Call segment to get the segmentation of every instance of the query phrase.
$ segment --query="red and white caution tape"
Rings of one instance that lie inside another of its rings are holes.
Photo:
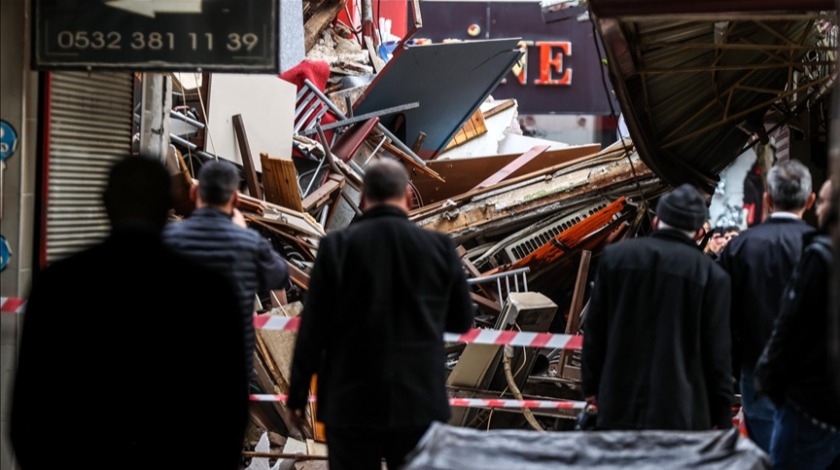
[[[0,297],[0,312],[7,313],[21,313],[25,305],[26,300],[21,298],[5,297]]]
[[[518,408],[541,409],[568,410],[579,410],[584,409],[586,402],[570,401],[529,400],[495,399],[463,398],[450,398],[450,405],[454,407],[489,408]]]
[[[472,344],[501,345],[507,345],[525,347],[557,349],[577,350],[582,348],[583,336],[546,333],[523,332],[512,330],[472,329],[464,334],[444,333],[444,342],[458,342]]]
[[[555,349],[578,350],[582,348],[583,337],[578,335],[526,332],[510,330],[472,329],[464,334],[445,333],[443,339],[447,342],[456,342],[472,344],[501,345],[508,345],[522,347],[544,348]],[[277,315],[261,315],[254,317],[255,328],[266,330],[297,331],[300,324],[300,317],[285,317]]]
[[[254,324],[256,329],[269,330],[292,331],[297,331],[300,324],[300,317],[286,317],[278,315],[258,315],[254,317]]]
[[[587,403],[580,401],[561,401],[539,400],[484,399],[480,398],[451,398],[449,401],[451,406],[456,407],[487,408],[500,408],[519,409],[523,408],[536,409],[569,410],[583,410]],[[249,400],[259,402],[287,402],[287,395],[260,394],[251,394]],[[316,397],[310,396],[309,401],[314,402]]]

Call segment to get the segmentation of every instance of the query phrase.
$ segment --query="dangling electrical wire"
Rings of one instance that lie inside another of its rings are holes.
[[[600,67],[602,83],[610,110],[611,116],[616,121],[617,132],[623,148],[625,156],[628,160],[639,196],[647,208],[651,207],[643,192],[632,160],[630,156],[630,151],[626,145],[624,137],[618,124],[619,116],[616,114],[608,84],[606,74],[604,69],[605,65],[600,45],[598,41],[598,35],[595,24],[594,19],[592,19],[592,27],[593,39],[598,56]],[[649,221],[652,222],[649,211],[645,209],[645,213]]]

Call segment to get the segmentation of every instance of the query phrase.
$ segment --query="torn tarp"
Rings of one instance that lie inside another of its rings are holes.
[[[628,469],[692,468],[754,470],[771,468],[768,456],[751,441],[741,436],[735,428],[725,431],[610,431],[588,432],[552,432],[536,433],[532,431],[516,430],[483,431],[440,424],[434,424],[420,441],[405,470],[433,470],[442,469],[477,470],[500,470],[504,469],[551,470],[566,468]]]

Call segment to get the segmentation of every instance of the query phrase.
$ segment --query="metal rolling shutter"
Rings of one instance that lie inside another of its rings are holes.
[[[46,216],[46,259],[48,263],[74,253],[103,239],[109,233],[110,227],[101,199],[110,166],[130,154],[132,137],[133,92],[133,74],[127,73],[53,72],[50,79],[49,120],[48,194]]]

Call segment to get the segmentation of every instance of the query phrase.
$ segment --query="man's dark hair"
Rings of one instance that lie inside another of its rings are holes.
[[[119,225],[125,222],[141,223],[155,229],[162,229],[166,222],[168,211],[171,206],[171,178],[169,173],[160,161],[142,157],[127,157],[111,168],[103,199],[108,215],[113,225]]]
[[[399,163],[393,160],[384,159],[377,162],[368,167],[365,172],[363,184],[364,187],[363,192],[365,198],[372,202],[380,202],[403,197],[409,182],[409,177],[405,168]]]
[[[231,197],[238,189],[240,180],[240,176],[238,171],[233,164],[220,160],[208,162],[202,165],[198,173],[198,187],[199,195],[204,202],[210,205],[219,206],[227,204]]]
[[[741,230],[738,226],[730,225],[732,226],[727,226],[723,229],[723,233],[736,232],[734,233],[740,234]]]
[[[810,172],[806,166],[797,160],[788,160],[775,164],[769,171],[766,178],[767,190],[771,197],[775,208],[782,211],[797,210],[804,208],[812,191],[812,180]]]
[[[725,234],[726,230],[724,227],[720,226],[715,228],[711,231],[712,235],[719,235],[721,236]]]

